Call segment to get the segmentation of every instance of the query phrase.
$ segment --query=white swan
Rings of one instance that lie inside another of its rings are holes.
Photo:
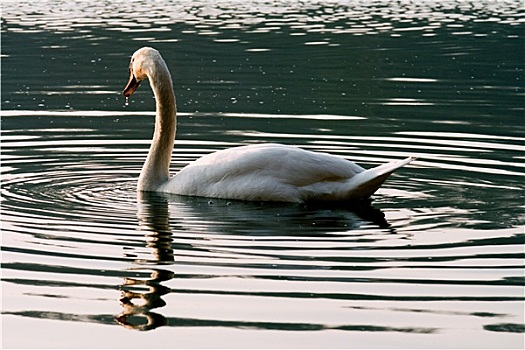
[[[303,202],[312,201],[346,201],[366,199],[376,191],[393,171],[411,162],[414,158],[410,157],[400,161],[392,162],[367,170],[354,163],[339,157],[327,154],[308,151],[296,147],[277,144],[263,144],[235,147],[206,155],[183,168],[173,177],[169,178],[169,168],[176,130],[176,111],[175,98],[170,74],[165,62],[157,50],[144,46],[133,54],[129,68],[130,74],[129,81],[123,92],[124,97],[130,97],[143,79],[149,79],[156,101],[156,112],[155,129],[151,146],[138,181],[138,190],[170,193],[191,196],[258,201]]]

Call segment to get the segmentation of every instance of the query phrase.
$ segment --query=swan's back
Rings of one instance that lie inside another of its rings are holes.
[[[202,157],[181,170],[169,182],[162,186],[161,191],[185,195],[246,200],[269,201],[302,202],[310,200],[334,200],[333,196],[341,196],[346,189],[346,183],[357,175],[366,171],[358,165],[343,158],[323,153],[307,151],[296,147],[274,144],[262,144],[231,148],[213,153]]]

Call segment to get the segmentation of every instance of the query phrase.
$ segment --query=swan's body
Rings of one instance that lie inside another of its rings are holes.
[[[339,157],[323,153],[307,151],[296,147],[277,144],[262,144],[231,148],[206,155],[183,168],[173,177],[169,178],[169,166],[174,143],[176,124],[176,114],[175,99],[170,75],[167,66],[158,52],[151,48],[141,48],[133,55],[130,66],[130,80],[123,93],[127,98],[133,93],[141,80],[148,78],[156,99],[156,117],[155,130],[150,150],[140,175],[137,188],[140,191],[151,191],[193,196],[246,200],[293,202],[322,201],[346,201],[366,199],[376,191],[393,171],[411,162],[415,158],[407,158],[401,161],[388,163],[372,169],[366,170],[354,163]]]

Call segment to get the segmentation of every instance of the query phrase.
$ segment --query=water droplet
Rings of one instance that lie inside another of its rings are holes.
[[[129,106],[129,97],[125,97],[125,105],[126,107]]]

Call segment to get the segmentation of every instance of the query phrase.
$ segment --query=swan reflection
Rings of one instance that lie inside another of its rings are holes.
[[[131,278],[126,278],[124,283],[121,287],[122,291],[120,302],[124,309],[117,317],[117,321],[124,327],[143,331],[153,329],[163,325],[167,324],[166,318],[160,314],[150,311],[153,309],[165,306],[166,302],[161,297],[171,291],[160,283],[173,278],[173,273],[165,270],[152,269],[148,279],[142,280]],[[139,288],[146,287],[147,291],[133,291],[133,288]],[[142,317],[146,317],[146,324],[138,323]],[[132,301],[139,298],[143,303],[138,305]]]
[[[126,277],[121,287],[122,292],[119,300],[124,309],[116,318],[119,324],[126,328],[144,331],[154,329],[168,323],[163,315],[150,311],[167,305],[162,297],[170,292],[169,288],[160,284],[173,278],[174,272],[157,268],[137,267],[129,270],[137,273],[138,277]],[[169,213],[167,200],[159,196],[153,196],[139,192],[137,196],[137,215],[140,229],[145,232],[146,242],[146,247],[152,250],[153,259],[136,259],[135,263],[141,265],[168,265],[174,263],[174,257],[172,245],[173,238],[169,225]],[[146,323],[142,323],[143,318],[147,319]]]
[[[159,267],[174,264],[174,247],[179,251],[217,251],[212,239],[203,245],[202,239],[191,242],[181,237],[199,236],[204,232],[213,235],[227,234],[251,238],[263,236],[302,236],[306,237],[321,236],[337,232],[343,233],[359,229],[372,223],[389,232],[394,232],[380,210],[373,207],[369,201],[348,207],[304,204],[288,204],[241,202],[153,193],[139,193],[137,199],[137,216],[140,230],[145,235],[148,258],[139,253],[134,262],[137,266],[128,270],[129,274],[121,286],[122,293],[119,300],[124,310],[115,319],[125,328],[143,331],[151,330],[170,323],[169,319],[154,310],[165,306],[164,296],[174,291],[164,285],[175,277],[175,273]],[[174,242],[173,229],[178,233],[174,236],[180,241]]]

